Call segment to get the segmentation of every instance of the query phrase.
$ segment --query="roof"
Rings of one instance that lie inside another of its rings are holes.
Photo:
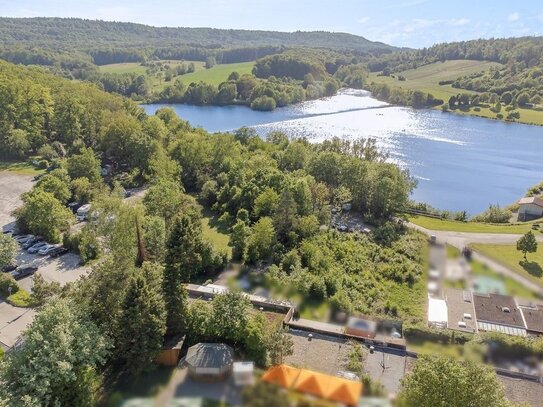
[[[448,319],[447,305],[445,301],[441,299],[437,299],[429,297],[428,302],[428,322],[447,323]]]
[[[468,332],[472,332],[476,331],[475,312],[474,312],[472,296],[471,292],[459,289],[447,288],[445,291],[445,296],[447,305],[448,319],[447,328],[457,330]],[[459,322],[464,322],[467,326],[464,328],[459,325]],[[466,318],[468,313],[471,317]]]
[[[241,362],[234,362],[233,365],[233,372],[236,373],[252,373],[254,370],[254,362],[247,361],[243,361]]]
[[[299,369],[293,368],[287,365],[276,365],[267,370],[262,377],[262,380],[269,383],[273,383],[285,388],[292,388],[297,391],[325,399],[349,405],[356,405],[359,401],[363,386],[361,382],[345,379],[305,369]]]
[[[543,306],[539,305],[534,305],[530,307],[528,306],[524,306],[520,308],[525,320],[527,330],[540,333],[543,333]]]
[[[294,368],[284,364],[273,366],[266,371],[261,378],[261,380],[270,383],[286,388],[290,388],[294,383],[298,377],[300,373],[300,369]]]
[[[543,207],[543,199],[533,196],[531,197],[526,197],[522,198],[517,202],[520,204],[533,204],[538,206]]]
[[[526,328],[520,311],[515,302],[514,297],[498,294],[473,294],[473,300],[476,317],[478,322],[482,321],[497,324],[515,327]]]
[[[233,351],[231,347],[225,344],[219,343],[199,343],[189,348],[186,357],[186,363],[192,367],[203,368],[220,368],[226,366],[232,365],[233,361]]]

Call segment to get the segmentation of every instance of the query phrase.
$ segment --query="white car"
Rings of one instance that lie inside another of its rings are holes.
[[[32,254],[36,253],[45,246],[47,245],[47,242],[43,242],[43,241],[35,244],[29,248],[27,250],[28,253]]]
[[[53,250],[57,248],[59,246],[49,244],[45,244],[40,250],[39,248],[38,254],[43,256],[47,255]]]

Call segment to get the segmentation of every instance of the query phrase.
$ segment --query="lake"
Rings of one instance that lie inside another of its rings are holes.
[[[491,204],[509,205],[524,195],[527,189],[543,180],[543,127],[511,123],[441,112],[436,110],[417,110],[389,105],[373,98],[365,91],[344,90],[336,96],[277,109],[271,112],[258,112],[243,106],[203,106],[152,104],[143,106],[148,114],[152,114],[161,107],[172,107],[180,117],[211,132],[231,131],[243,126],[253,127],[263,137],[270,131],[279,130],[291,137],[306,137],[312,141],[320,141],[335,136],[343,138],[373,137],[377,140],[378,146],[389,154],[390,160],[407,169],[418,181],[418,185],[412,196],[414,200],[428,203],[437,208],[451,210],[465,210],[472,215],[481,212]]]

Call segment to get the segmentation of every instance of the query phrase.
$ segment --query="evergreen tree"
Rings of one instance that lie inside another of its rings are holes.
[[[232,228],[232,232],[230,236],[230,244],[232,247],[232,256],[234,260],[242,260],[245,255],[247,243],[247,239],[250,233],[250,229],[242,220],[238,220],[236,224]]]
[[[126,370],[132,373],[138,373],[152,362],[160,350],[163,343],[163,338],[166,331],[166,312],[164,299],[160,290],[162,267],[146,262],[131,281],[122,306],[122,311],[119,322],[120,330],[118,349]]]

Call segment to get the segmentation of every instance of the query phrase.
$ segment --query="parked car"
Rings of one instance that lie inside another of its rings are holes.
[[[10,264],[12,265],[7,265],[2,268],[2,272],[10,272],[16,270],[18,267],[18,265],[14,264]]]
[[[45,244],[38,252],[38,254],[43,256],[48,255],[55,249],[59,246],[57,246],[48,244]]]
[[[36,253],[45,246],[47,245],[47,242],[43,241],[42,241],[35,244],[27,249],[27,252],[31,254],[35,254]]]
[[[58,247],[49,253],[50,258],[51,257],[54,258],[59,257],[69,252],[70,251],[66,248],[62,247]]]
[[[83,205],[77,209],[76,216],[76,220],[79,222],[85,221],[91,208],[91,205],[89,204],[85,204],[87,205]]]
[[[14,237],[17,242],[21,244],[25,243],[28,240],[34,237],[34,235],[28,234],[26,235],[22,235]]]
[[[16,269],[18,270],[13,271],[10,273],[12,277],[16,280],[19,280],[26,277],[34,274],[38,269],[38,267],[34,266],[26,266]]]
[[[23,249],[27,249],[38,243],[43,241],[43,238],[39,236],[37,236],[28,240],[23,244],[22,245]]]
[[[67,206],[72,212],[72,213],[76,214],[78,210],[82,205],[80,203],[76,202],[71,202],[67,204]]]

